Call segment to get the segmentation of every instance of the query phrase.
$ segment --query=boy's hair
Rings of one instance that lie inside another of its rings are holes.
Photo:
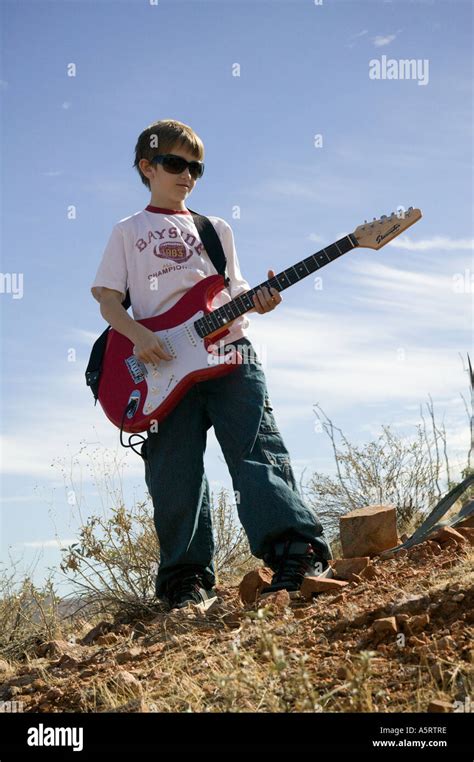
[[[170,119],[164,119],[151,124],[140,134],[135,147],[135,160],[133,165],[137,170],[143,183],[151,190],[148,178],[142,172],[138,164],[144,158],[151,161],[156,155],[170,153],[172,149],[178,147],[187,149],[199,160],[204,159],[204,146],[201,140],[191,127],[176,120]]]

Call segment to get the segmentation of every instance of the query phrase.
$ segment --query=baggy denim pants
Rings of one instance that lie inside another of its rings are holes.
[[[186,566],[199,567],[208,586],[215,585],[214,544],[211,517],[209,484],[204,468],[204,456],[208,428],[213,427],[231,476],[235,492],[238,517],[246,533],[252,554],[262,560],[275,540],[294,532],[313,543],[321,559],[331,559],[331,549],[323,534],[323,528],[314,510],[306,505],[299,491],[287,451],[273,414],[262,365],[249,339],[241,338],[232,343],[241,353],[245,361],[227,375],[196,383],[157,427],[157,432],[149,429],[141,450],[145,465],[145,481],[154,506],[154,522],[160,545],[160,558],[155,589],[158,598],[164,593],[166,583]]]

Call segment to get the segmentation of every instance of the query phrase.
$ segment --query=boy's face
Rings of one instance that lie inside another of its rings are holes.
[[[168,198],[170,202],[181,203],[193,190],[196,180],[192,178],[188,166],[180,174],[173,174],[166,171],[161,164],[157,163],[152,164],[146,159],[141,159],[139,165],[142,171],[149,180],[152,196]],[[182,147],[174,147],[165,153],[177,155],[189,161],[197,160],[196,157],[186,149]]]

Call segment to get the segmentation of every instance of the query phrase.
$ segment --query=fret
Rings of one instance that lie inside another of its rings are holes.
[[[227,324],[250,310],[255,306],[252,298],[262,287],[274,288],[280,292],[311,274],[359,245],[357,240],[353,234],[349,234],[329,246],[291,266],[255,287],[228,302],[199,319],[194,324],[199,335],[202,338]]]

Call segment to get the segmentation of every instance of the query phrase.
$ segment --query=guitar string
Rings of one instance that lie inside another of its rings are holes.
[[[249,291],[247,291],[242,294],[238,295],[235,297],[231,298],[230,302],[226,302],[222,305],[213,309],[210,313],[206,313],[200,318],[198,318],[198,320],[202,320],[214,312],[224,307],[237,299],[244,297],[245,295],[249,293]],[[276,285],[280,286],[281,285],[278,281],[278,276],[273,276],[273,277],[264,282],[268,285],[268,286],[273,287]],[[186,333],[186,329],[181,327],[171,336],[180,337]],[[233,318],[230,318],[229,322],[232,322],[240,317],[245,314],[245,312],[240,315],[239,315]],[[218,331],[225,328],[227,324],[225,324],[221,326],[213,330]],[[315,259],[317,255],[322,252],[317,252],[306,259],[312,258]],[[290,267],[286,269],[293,269],[296,267],[294,266],[290,266]],[[327,257],[328,256],[326,251],[324,248],[323,250]],[[311,271],[306,274],[308,275],[315,271]],[[248,311],[253,308],[247,308],[246,312],[247,311]],[[205,337],[198,337],[203,339],[207,337]],[[319,265],[316,269],[320,269]],[[153,364],[151,363],[145,363],[151,365]],[[299,282],[300,278],[299,277],[297,282]],[[329,259],[329,261],[334,261],[330,259]],[[196,322],[198,321],[192,321],[194,322],[192,323]],[[159,332],[154,332],[155,334]],[[316,259],[316,263],[317,265],[317,261]],[[286,275],[287,279],[288,281],[288,278]],[[305,262],[305,260],[302,261]],[[302,263],[297,263],[300,264]],[[282,271],[285,272],[287,271]]]

